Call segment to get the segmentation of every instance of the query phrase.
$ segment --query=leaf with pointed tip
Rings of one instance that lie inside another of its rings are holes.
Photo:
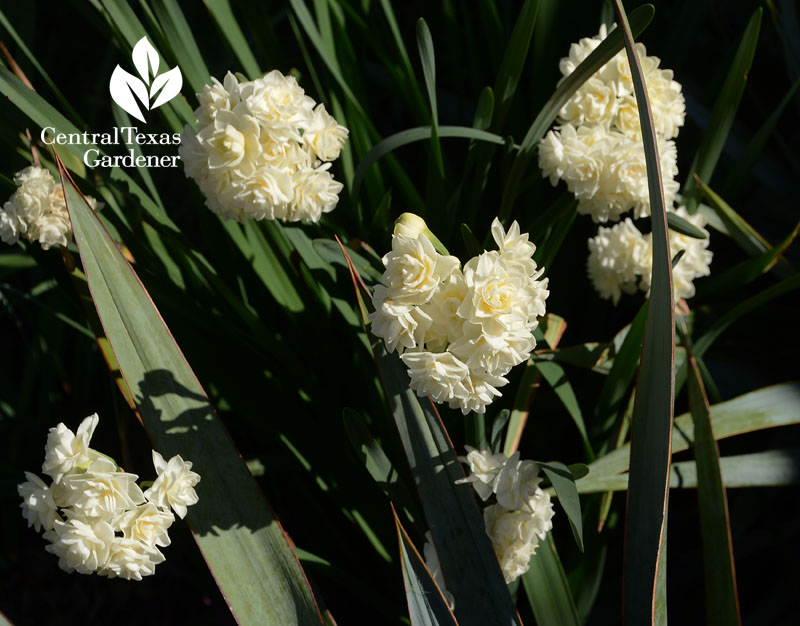
[[[630,474],[626,513],[624,563],[624,622],[635,625],[653,623],[656,607],[663,602],[667,587],[658,583],[660,563],[666,556],[661,550],[666,532],[666,518],[674,396],[673,391],[674,359],[674,305],[667,222],[658,149],[645,79],[627,16],[620,0],[613,0],[619,29],[622,34],[630,68],[639,115],[645,156],[651,209],[652,241],[652,280],[631,427]]]
[[[398,536],[406,595],[409,611],[409,615],[412,626],[458,626],[456,619],[449,607],[443,593],[435,582],[429,569],[409,538],[394,510],[393,514]]]
[[[709,406],[699,369],[694,358],[690,352],[688,360],[690,366],[689,383],[689,401],[695,436],[694,446],[697,474],[697,494],[699,507],[703,557],[707,622],[725,626],[741,626],[728,504],[720,466],[719,451],[711,423]]]
[[[763,388],[710,407],[712,427],[717,440],[753,431],[800,423],[800,415],[797,411],[797,407],[800,403],[800,382],[791,382]],[[579,493],[589,493],[603,491],[613,488],[608,486],[609,481],[629,468],[630,443],[627,443],[589,465],[589,474],[575,482]],[[675,418],[672,439],[672,454],[687,450],[694,439],[694,428],[691,416],[687,413]],[[695,344],[695,357],[698,352]]]
[[[241,623],[287,626],[322,623],[309,585],[288,540],[230,438],[220,422],[203,389],[139,279],[99,219],[73,185],[62,166],[61,171],[67,207],[92,298],[121,373],[136,402],[141,418],[155,448],[166,457],[179,453],[192,461],[202,479],[197,488],[199,502],[190,509],[186,518],[197,543],[234,616]]]
[[[571,591],[550,532],[540,544],[535,554],[531,557],[529,569],[522,577],[522,582],[538,626],[580,626],[580,621]]]
[[[559,462],[550,462],[548,463],[537,463],[552,484],[559,501],[567,516],[571,526],[575,540],[580,550],[584,551],[580,501],[578,492],[575,486],[575,479],[567,466]]]

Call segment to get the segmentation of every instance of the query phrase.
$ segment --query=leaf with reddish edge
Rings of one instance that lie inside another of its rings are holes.
[[[666,518],[670,464],[673,408],[674,334],[674,309],[670,254],[659,157],[649,100],[643,74],[626,13],[620,0],[614,0],[618,26],[621,31],[630,66],[638,108],[646,160],[651,211],[653,254],[651,287],[631,429],[631,456],[625,534],[623,622],[634,625],[653,624],[663,614],[655,608],[665,606],[662,596],[666,593],[666,585],[657,581],[667,555],[661,549],[666,530]]]
[[[399,519],[393,506],[392,511],[398,535],[399,546],[408,606],[412,626],[458,626],[458,622],[449,607],[441,589],[436,583],[426,563],[409,538]]]
[[[522,624],[509,593],[486,531],[482,517],[469,486],[454,481],[466,478],[447,432],[430,398],[420,401],[410,388],[406,368],[396,355],[387,353],[382,339],[376,339],[372,345],[376,363],[409,465],[417,487],[448,590],[454,595],[456,613],[462,626],[485,626],[489,624]],[[347,262],[358,302],[363,314],[365,307],[359,287],[366,289],[345,247],[338,241]]]
[[[697,488],[703,556],[707,623],[713,623],[722,626],[741,626],[728,504],[720,466],[719,450],[711,424],[709,405],[701,375],[694,357],[689,351],[689,400],[695,435],[694,448],[697,472]],[[687,350],[691,349],[687,341]]]
[[[199,502],[190,508],[186,519],[211,572],[238,623],[281,626],[323,623],[307,580],[288,539],[215,412],[206,395],[136,273],[73,182],[56,155],[73,230],[94,304],[122,375],[135,400],[139,414],[155,449],[167,457],[180,453],[203,478],[197,486]]]

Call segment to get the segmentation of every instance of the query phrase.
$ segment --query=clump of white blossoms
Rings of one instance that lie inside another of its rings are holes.
[[[307,95],[294,78],[275,70],[254,81],[239,82],[230,71],[221,84],[215,77],[198,97],[200,105],[195,111],[198,124],[197,131],[185,126],[179,151],[187,176],[195,180],[206,197],[206,205],[225,219],[244,220],[279,219],[284,221],[319,220],[322,214],[332,211],[336,207],[342,186],[330,173],[331,162],[338,158],[348,135],[348,129],[338,124],[321,103],[317,104]]]
[[[38,242],[45,251],[54,245],[66,246],[72,237],[72,230],[62,187],[47,169],[36,165],[32,165],[14,174],[14,181],[18,188],[0,210],[0,238],[5,243],[14,244],[23,239],[32,242]],[[86,196],[89,205],[96,210],[103,206],[93,198]]]
[[[375,287],[372,298],[375,312],[370,315],[372,334],[384,339],[389,352],[397,350],[408,369],[411,388],[420,396],[430,396],[438,403],[446,402],[466,414],[472,411],[483,413],[488,403],[501,394],[497,389],[509,383],[505,376],[515,365],[525,362],[536,345],[532,332],[545,312],[548,282],[532,258],[535,247],[514,221],[507,232],[496,218],[490,229],[498,248],[470,259],[461,269],[459,259],[436,252],[424,222],[416,216],[405,214],[398,221],[392,239],[392,250],[382,258],[386,268],[381,283]]]
[[[554,511],[550,496],[539,487],[542,479],[538,474],[539,467],[531,460],[520,460],[519,451],[508,457],[501,453],[495,455],[489,448],[482,451],[467,446],[468,454],[462,461],[468,464],[470,469],[469,477],[455,482],[471,484],[481,500],[486,501],[494,494],[497,502],[484,508],[484,522],[506,582],[510,583],[528,570],[531,556],[535,554],[540,542],[552,528]]]
[[[588,274],[600,296],[617,304],[623,292],[632,293],[638,290],[649,292],[652,273],[652,233],[642,234],[629,218],[610,228],[599,227],[597,235],[588,242],[590,252],[587,264]],[[709,241],[705,217],[699,213],[690,216],[683,206],[676,208],[675,213],[704,232],[707,238],[701,239],[688,236],[669,229],[669,243],[670,253],[673,257],[680,252],[684,252],[672,270],[675,301],[695,295],[694,279],[709,275],[713,253],[708,249]]]
[[[623,213],[633,209],[634,217],[644,217],[650,214],[650,205],[643,145],[641,139],[641,130],[631,74],[626,52],[622,50],[583,84],[558,114],[558,126],[544,137],[539,144],[539,164],[543,174],[554,185],[562,179],[578,201],[578,212],[591,215],[595,222],[617,221]],[[680,84],[673,80],[673,71],[659,68],[660,60],[656,57],[649,57],[643,44],[636,43],[646,83],[656,131],[666,206],[671,206],[679,187],[677,180],[677,151],[673,141],[684,122],[685,103]],[[569,56],[561,59],[559,68],[565,78],[608,36],[604,24],[596,37],[583,39],[571,46]]]
[[[89,443],[100,418],[95,414],[84,419],[75,434],[62,423],[49,430],[42,471],[54,481],[49,485],[35,474],[25,471],[26,481],[18,486],[23,517],[49,542],[45,549],[59,557],[59,566],[66,571],[136,580],[154,573],[157,564],[166,560],[159,549],[170,545],[168,530],[175,518],[171,509],[182,518],[186,515],[186,507],[199,501],[194,487],[201,479],[180,456],[173,457],[167,462],[153,450],[153,460],[158,477],[145,492],[137,483],[138,476],[122,471],[111,458],[90,448]]]

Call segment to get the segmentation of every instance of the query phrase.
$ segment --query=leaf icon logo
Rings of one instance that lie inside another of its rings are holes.
[[[145,121],[140,104],[147,110],[155,109],[175,97],[180,91],[183,83],[181,71],[177,67],[158,75],[159,55],[145,36],[136,43],[132,51],[133,63],[141,79],[117,65],[112,74],[109,86],[111,97],[117,105],[134,117],[144,123]]]

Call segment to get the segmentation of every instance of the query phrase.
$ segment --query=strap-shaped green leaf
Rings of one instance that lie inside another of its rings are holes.
[[[435,583],[430,572],[421,556],[412,543],[393,510],[398,535],[405,588],[410,618],[412,626],[459,626],[441,591]]]
[[[619,28],[622,32],[638,107],[646,162],[651,212],[652,236],[652,279],[631,429],[631,456],[625,532],[624,583],[624,622],[639,625],[654,623],[656,604],[664,606],[665,585],[657,584],[659,564],[666,557],[661,549],[666,531],[666,518],[673,408],[674,332],[671,262],[659,156],[649,99],[642,69],[625,11],[620,0],[613,0]]]
[[[500,568],[486,532],[483,520],[468,485],[455,483],[464,473],[448,435],[429,398],[419,401],[409,386],[408,376],[402,363],[396,355],[387,353],[381,339],[373,342],[373,350],[384,387],[422,503],[440,561],[445,583],[454,597],[456,615],[463,626],[511,625],[521,623],[502,576]]]
[[[524,588],[538,625],[543,626],[579,626],[581,622],[562,566],[552,538],[552,533],[548,533],[547,537],[539,546],[535,554],[531,557],[529,570],[521,577]]]
[[[711,424],[709,407],[700,371],[694,359],[690,354],[688,361],[690,365],[689,384],[689,402],[695,428],[695,452],[697,476],[697,488],[703,556],[707,623],[713,623],[722,626],[740,626],[741,622],[727,499],[720,466],[719,452]]]
[[[197,488],[199,503],[190,509],[187,519],[199,548],[238,622],[242,624],[285,626],[321,623],[320,615],[304,574],[286,537],[226,431],[218,419],[204,391],[139,279],[99,220],[73,186],[66,183],[64,189],[74,233],[94,303],[124,379],[132,393],[144,425],[156,449],[166,457],[178,454],[191,461],[202,479]]]
[[[734,58],[716,102],[707,127],[688,173],[683,189],[683,201],[690,213],[694,213],[700,195],[695,175],[705,182],[709,182],[717,164],[732,125],[747,82],[747,77],[754,57],[759,35],[763,10],[760,6],[753,14],[745,30]]]
[[[800,415],[797,410],[800,400],[800,382],[790,382],[760,389],[710,407],[712,427],[717,440],[753,431],[800,423]],[[597,492],[617,488],[611,485],[611,479],[629,468],[630,443],[627,443],[589,465],[589,474],[576,482],[579,493]],[[687,449],[694,440],[694,425],[689,413],[675,417],[672,441],[672,452],[677,453]]]

